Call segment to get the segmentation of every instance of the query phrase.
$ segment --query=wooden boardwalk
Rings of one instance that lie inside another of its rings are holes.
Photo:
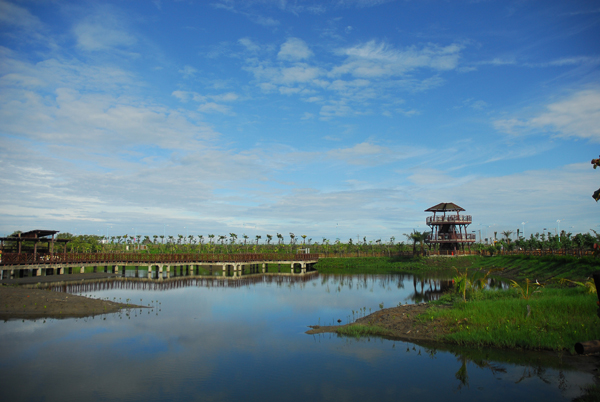
[[[169,277],[173,268],[175,275],[178,269],[182,275],[185,269],[187,275],[198,274],[201,268],[211,275],[238,278],[245,274],[268,273],[269,266],[278,265],[278,272],[281,272],[281,265],[288,266],[290,274],[303,274],[313,269],[319,258],[319,254],[160,254],[122,253],[73,253],[36,255],[21,253],[4,253],[0,262],[1,280],[28,277],[35,277],[60,275],[80,273],[84,274],[87,268],[92,267],[94,272],[118,273],[122,271],[125,275],[125,266],[135,266],[138,270],[147,270],[149,280],[155,276],[162,277],[165,271]]]

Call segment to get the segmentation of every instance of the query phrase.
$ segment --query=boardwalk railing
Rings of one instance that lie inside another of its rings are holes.
[[[226,263],[237,263],[283,261],[313,261],[318,260],[319,254],[194,254],[153,254],[131,253],[83,253],[47,254],[3,253],[1,257],[0,266],[7,265],[60,264],[109,264],[113,263],[124,264],[136,264],[189,263],[209,263],[213,264]]]

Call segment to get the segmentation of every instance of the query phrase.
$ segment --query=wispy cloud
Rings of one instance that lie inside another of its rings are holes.
[[[0,22],[6,26],[15,26],[32,31],[38,30],[42,25],[38,17],[34,16],[26,9],[10,2],[0,1]]]
[[[89,17],[73,26],[73,32],[76,38],[77,46],[84,51],[107,51],[122,48],[129,48],[137,43],[137,38],[131,34],[124,19],[104,10],[99,10],[97,14]]]
[[[322,101],[320,116],[328,118],[359,114],[371,113],[369,100],[382,99],[398,90],[409,91],[425,91],[443,84],[444,80],[439,73],[457,68],[462,46],[457,44],[442,46],[430,44],[420,48],[412,47],[400,50],[383,42],[372,41],[346,48],[336,49],[332,55],[338,59],[337,63],[322,63],[306,43],[298,38],[289,38],[280,47],[275,60],[263,59],[253,57],[247,58],[245,69],[253,74],[257,85],[266,93],[278,92],[287,95],[300,94],[311,94],[307,101]],[[408,115],[417,113],[409,109],[402,109],[397,112]],[[253,43],[245,40],[243,46],[254,48]]]
[[[577,92],[560,101],[549,104],[545,107],[546,111],[537,114],[528,118],[518,118],[500,119],[493,122],[497,130],[512,134],[525,134],[533,132],[548,132],[552,135],[561,138],[576,137],[590,140],[594,142],[600,142],[600,89],[588,89]]]
[[[414,70],[424,68],[439,71],[455,69],[458,65],[462,46],[458,44],[453,44],[445,46],[441,46],[430,44],[421,48],[411,47],[402,50],[396,49],[390,45],[382,42],[370,41],[366,43],[347,48],[338,49],[336,54],[348,57],[341,65],[331,69],[330,76],[337,76],[348,74],[358,77],[387,77],[401,75]]]

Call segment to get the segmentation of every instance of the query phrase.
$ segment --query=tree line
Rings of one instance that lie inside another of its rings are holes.
[[[240,236],[234,233],[226,235],[154,235],[131,236],[127,234],[113,236],[83,235],[74,235],[70,233],[59,233],[57,238],[71,240],[67,245],[67,252],[87,253],[102,252],[191,253],[235,254],[244,253],[294,253],[304,250],[325,255],[336,254],[354,254],[361,256],[407,253],[426,255],[435,250],[427,240],[430,231],[414,231],[403,235],[407,242],[397,241],[393,236],[385,240],[380,239],[372,240],[350,238],[346,243],[338,239],[332,241],[324,237],[316,241],[305,235],[298,236],[290,232],[288,237],[278,233],[274,236],[267,233],[262,243],[263,236],[257,235],[252,238],[244,234]],[[529,238],[518,236],[513,240],[514,231],[504,231],[499,238],[497,231],[489,244],[475,243],[470,246],[472,250],[485,254],[493,255],[503,251],[564,250],[594,250],[600,242],[600,234],[593,230],[589,233],[572,234],[563,230],[557,236],[550,232],[531,234]],[[10,236],[15,236],[20,232],[15,232]],[[62,252],[58,249],[54,252]]]

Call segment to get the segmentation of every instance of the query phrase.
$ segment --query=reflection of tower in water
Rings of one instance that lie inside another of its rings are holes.
[[[439,300],[441,295],[449,291],[452,287],[452,279],[429,279],[417,278],[416,275],[413,279],[414,294],[410,296],[414,302],[424,302],[434,300]]]

